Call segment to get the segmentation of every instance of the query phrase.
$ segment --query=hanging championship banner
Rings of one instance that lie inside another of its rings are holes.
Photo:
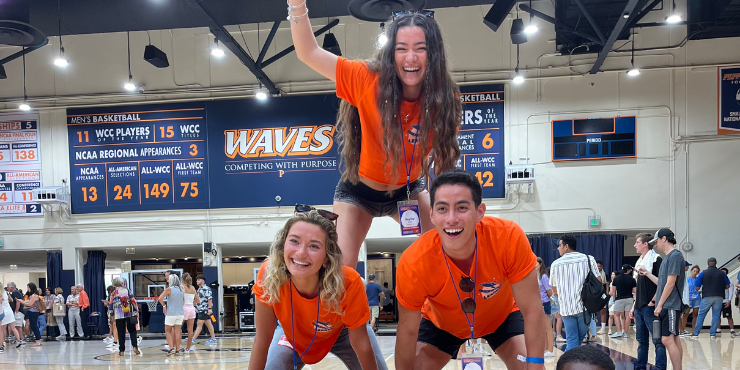
[[[461,156],[457,166],[476,176],[481,184],[483,191],[483,198],[504,198],[505,169],[504,142],[504,85],[481,85],[479,86],[462,86],[460,97],[463,109],[463,116],[458,135],[458,142],[461,152]]]
[[[208,174],[205,125],[206,109],[203,103],[189,104],[176,104],[76,109],[68,110],[68,131],[70,152],[72,213],[85,213],[208,208]]]
[[[340,177],[336,138],[337,134],[335,124],[339,101],[333,94],[275,98],[265,102],[253,99],[212,101],[208,103],[209,152],[212,208],[263,207],[283,205],[292,206],[298,203],[313,205],[332,205],[334,192]]]
[[[43,215],[42,207],[38,204],[33,202],[32,190],[41,187],[41,160],[38,113],[26,114],[0,115],[0,217],[17,216],[26,216]]]
[[[719,117],[718,134],[736,134],[740,133],[740,65],[733,67],[724,67],[718,68],[719,78],[718,82],[719,86],[718,91],[719,95],[718,99],[719,103]]]

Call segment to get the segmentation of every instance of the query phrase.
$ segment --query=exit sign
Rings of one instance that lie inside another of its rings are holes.
[[[589,228],[599,228],[601,225],[601,220],[600,216],[589,216]]]

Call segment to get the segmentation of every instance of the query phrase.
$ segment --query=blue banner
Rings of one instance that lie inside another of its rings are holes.
[[[461,157],[457,166],[475,175],[480,182],[483,190],[483,198],[505,198],[505,172],[504,139],[504,85],[482,85],[480,86],[462,86],[460,98],[463,108],[463,115],[458,136],[458,142],[461,152]]]
[[[718,134],[735,134],[740,133],[740,67],[727,67],[723,68],[719,68],[719,121]]]
[[[205,103],[194,103],[68,110],[68,131],[70,151],[72,209],[74,213],[91,213],[152,210],[208,208],[208,180],[206,116]]]
[[[265,102],[254,99],[213,101],[208,103],[208,123],[211,200],[211,208],[262,207],[281,205],[292,206],[298,203],[317,205],[332,205],[334,190],[340,177],[335,124],[339,101],[334,95],[312,95],[308,96],[278,98]]]

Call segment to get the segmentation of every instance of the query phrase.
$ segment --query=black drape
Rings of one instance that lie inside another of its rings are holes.
[[[47,252],[47,285],[51,290],[54,294],[54,289],[61,286],[62,278],[62,257],[61,252]]]
[[[621,234],[583,234],[579,235],[575,235],[576,241],[576,251],[592,256],[597,260],[603,261],[604,265],[604,271],[608,274],[621,268],[624,251],[624,244],[625,236]],[[546,266],[550,266],[554,260],[560,257],[557,251],[558,239],[550,236],[528,236],[534,254],[542,258]]]
[[[98,332],[102,334],[107,334],[109,330],[107,323],[106,309],[102,302],[103,299],[107,299],[104,273],[105,265],[106,253],[102,251],[88,251],[87,262],[84,267],[85,289],[88,295],[90,303],[90,316],[94,312],[99,313],[98,326]]]

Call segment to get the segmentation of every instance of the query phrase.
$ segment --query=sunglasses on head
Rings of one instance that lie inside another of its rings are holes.
[[[339,215],[335,213],[328,211],[320,209],[315,208],[315,207],[303,204],[296,204],[295,209],[295,213],[307,213],[313,210],[317,211],[321,216],[331,221],[335,221],[338,219]]]
[[[394,20],[401,17],[405,15],[409,15],[418,14],[426,17],[433,18],[434,18],[434,11],[430,10],[404,10],[392,14],[392,20]]]
[[[475,286],[474,280],[466,276],[462,276],[459,284],[459,288],[462,292],[469,293],[474,292]],[[461,303],[461,308],[464,313],[470,314],[474,313],[476,308],[476,304],[473,298],[467,297]]]

